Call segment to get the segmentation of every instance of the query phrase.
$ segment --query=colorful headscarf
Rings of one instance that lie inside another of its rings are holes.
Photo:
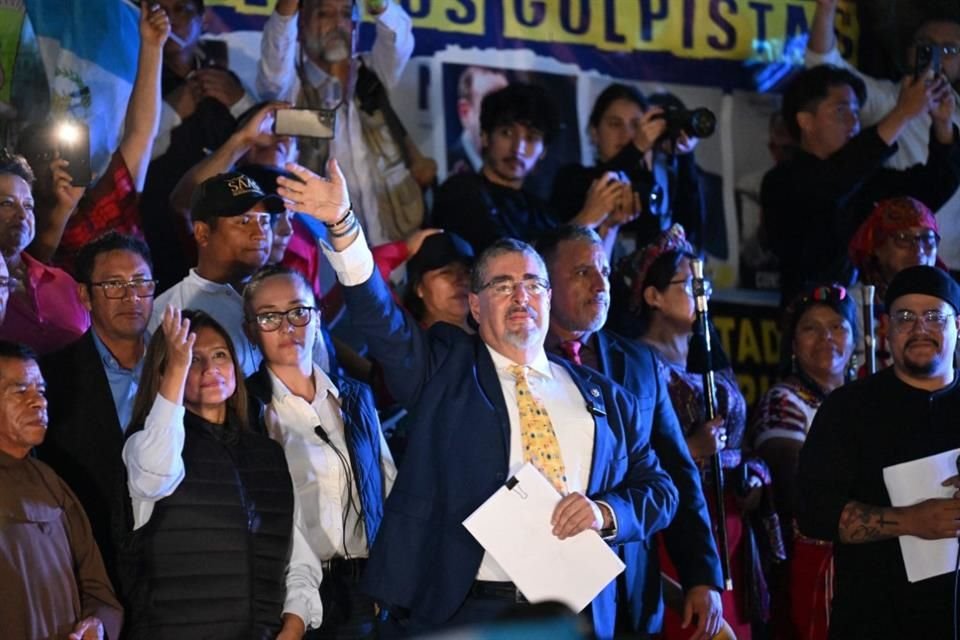
[[[876,203],[870,215],[860,226],[849,243],[849,256],[856,267],[863,271],[871,268],[870,259],[881,244],[891,235],[914,227],[922,227],[938,233],[938,226],[933,214],[928,207],[921,202],[911,197],[897,197],[884,200]]]
[[[669,252],[696,254],[691,244],[687,241],[684,228],[679,224],[674,224],[667,230],[658,235],[653,242],[645,247],[634,252],[620,262],[619,268],[623,281],[630,289],[630,312],[636,312],[641,308],[643,301],[643,291],[648,271],[657,259]]]

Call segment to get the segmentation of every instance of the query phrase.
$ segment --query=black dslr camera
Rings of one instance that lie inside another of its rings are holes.
[[[715,132],[716,126],[716,115],[708,109],[703,107],[690,110],[674,106],[664,106],[664,111],[661,117],[667,121],[667,127],[664,136],[673,140],[679,138],[682,133],[686,133],[688,137],[707,138]]]

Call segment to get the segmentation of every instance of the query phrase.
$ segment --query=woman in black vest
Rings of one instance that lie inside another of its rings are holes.
[[[319,612],[320,566],[294,527],[294,495],[282,447],[250,428],[247,396],[242,380],[237,380],[238,362],[228,333],[205,313],[167,308],[161,329],[152,338],[146,356],[128,438],[123,454],[134,511],[134,528],[125,550],[124,584],[128,601],[126,636],[130,638],[300,638],[306,621]]]

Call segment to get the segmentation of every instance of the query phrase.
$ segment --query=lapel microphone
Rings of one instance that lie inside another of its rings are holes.
[[[333,446],[328,435],[321,425],[317,424],[314,428],[314,431],[317,436],[328,445]]]
[[[605,417],[607,414],[602,408],[591,402],[588,402],[586,405],[588,412],[592,415],[596,417]],[[958,465],[960,465],[960,461],[958,461]]]

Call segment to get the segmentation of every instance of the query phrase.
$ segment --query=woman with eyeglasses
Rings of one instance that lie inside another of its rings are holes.
[[[717,397],[716,419],[706,422],[702,370],[703,355],[691,351],[695,319],[691,262],[696,256],[680,225],[674,225],[653,243],[624,259],[618,266],[611,298],[617,309],[611,311],[611,329],[650,345],[656,354],[660,375],[666,379],[671,400],[680,422],[692,457],[702,470],[705,494],[715,518],[716,503],[707,472],[711,455],[719,455],[725,478],[727,547],[735,591],[722,593],[724,617],[739,639],[751,639],[751,624],[767,621],[765,580],[762,574],[758,543],[775,555],[780,555],[779,536],[775,526],[768,522],[758,525],[772,532],[769,542],[754,536],[746,515],[761,503],[761,488],[769,483],[769,472],[759,459],[745,460],[741,450],[746,423],[746,403],[716,338],[712,341]],[[690,631],[680,628],[680,617],[668,609],[664,621],[664,638],[688,638]],[[660,561],[666,573],[674,577],[676,573],[661,545]]]
[[[318,625],[322,611],[318,593],[322,568],[306,543],[295,509],[295,497],[283,450],[252,423],[259,412],[251,410],[233,343],[221,325],[205,313],[168,307],[147,351],[128,438],[123,450],[134,516],[134,531],[126,542],[122,570],[126,609],[125,637],[132,639],[197,637],[279,639],[301,638],[306,624]]]
[[[888,343],[888,321],[883,303],[887,285],[897,273],[910,266],[921,265],[945,267],[938,259],[939,229],[935,217],[928,207],[914,198],[900,197],[879,201],[851,239],[849,246],[850,257],[859,272],[858,283],[850,288],[848,293],[857,305],[855,329],[860,336],[864,335],[864,285],[874,285],[873,313],[876,332],[874,343],[877,370],[891,366],[892,360]],[[862,365],[866,362],[863,341],[857,341],[855,352],[856,361]],[[863,368],[859,374],[864,375],[870,373]]]
[[[74,342],[86,332],[90,324],[89,314],[79,298],[76,281],[65,271],[44,264],[30,256],[26,251],[36,235],[33,189],[34,175],[25,157],[0,150],[0,252],[6,262],[10,278],[3,287],[8,294],[5,318],[0,326],[0,339],[28,346],[41,356],[58,350]]]
[[[831,592],[832,553],[830,544],[801,535],[794,524],[799,490],[796,477],[800,450],[820,405],[830,392],[844,383],[850,375],[851,361],[856,341],[856,305],[845,288],[838,285],[815,286],[801,294],[788,305],[782,322],[781,359],[782,380],[771,388],[758,402],[751,425],[749,438],[755,451],[767,462],[772,472],[778,515],[784,529],[788,561],[777,568],[774,585],[775,601],[774,608],[777,637],[801,638],[811,640],[826,639]]]
[[[320,317],[312,289],[300,273],[280,266],[267,266],[254,275],[244,288],[246,331],[264,355],[260,369],[246,381],[251,394],[267,407],[265,422],[269,435],[283,446],[298,497],[310,549],[323,564],[323,579],[319,589],[323,607],[323,624],[307,638],[375,638],[378,632],[374,601],[359,590],[359,581],[383,514],[383,503],[397,472],[380,427],[370,388],[352,379],[325,374],[311,358],[319,327]]]

